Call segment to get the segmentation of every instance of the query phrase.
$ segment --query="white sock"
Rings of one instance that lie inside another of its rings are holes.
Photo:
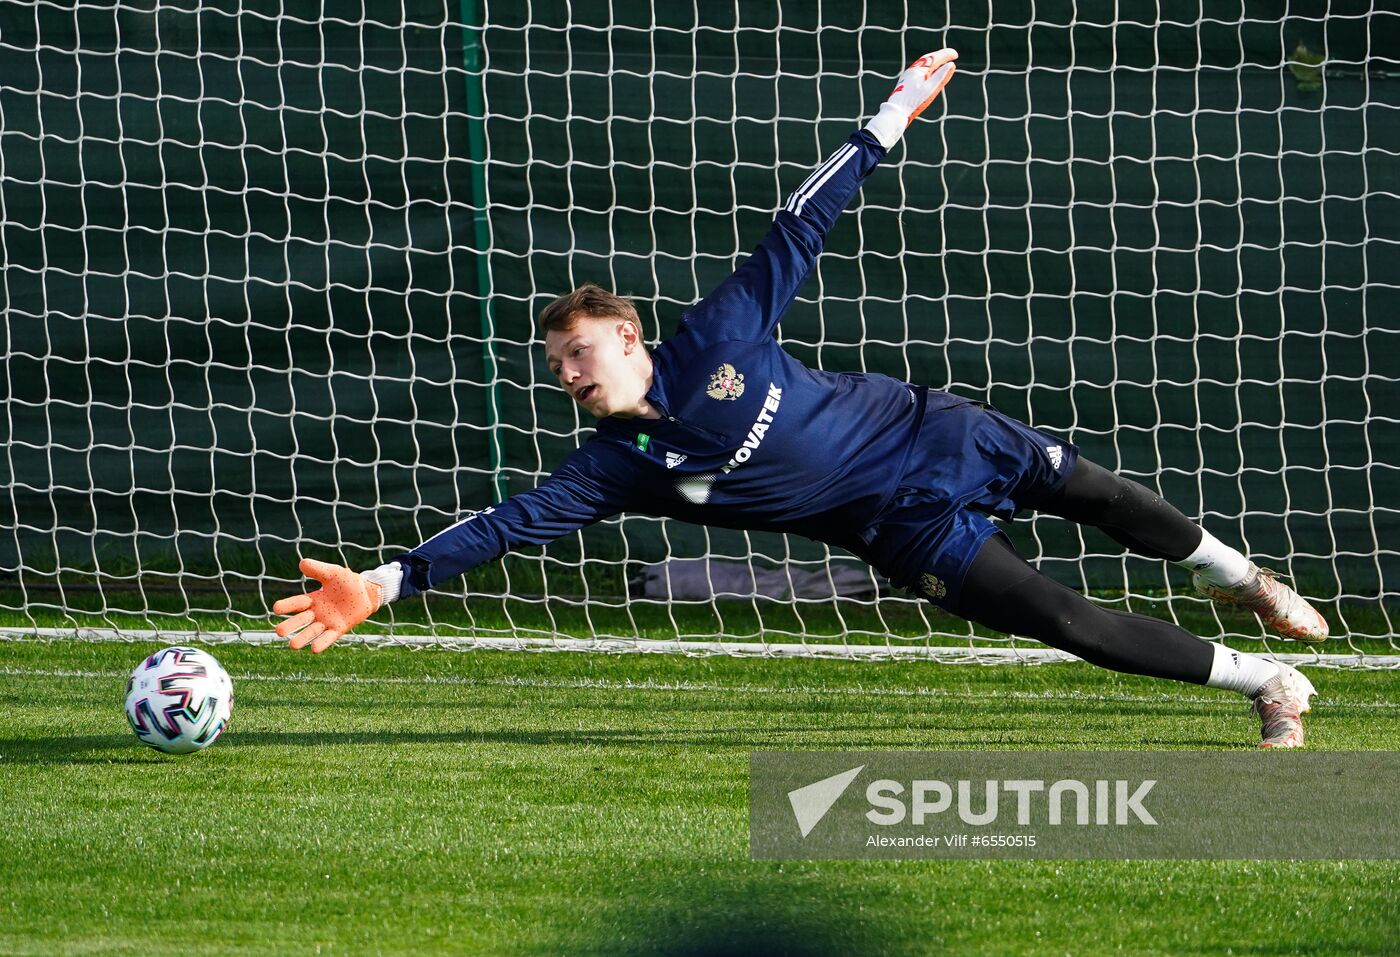
[[[1216,642],[1208,642],[1214,650],[1214,658],[1210,676],[1205,684],[1209,687],[1230,689],[1253,698],[1281,670],[1277,664],[1266,659],[1243,652],[1236,651]]]
[[[1249,572],[1250,562],[1245,556],[1235,549],[1221,542],[1203,528],[1201,543],[1191,555],[1175,564],[1199,573],[1210,583],[1218,586],[1227,587],[1238,584],[1246,578]]]

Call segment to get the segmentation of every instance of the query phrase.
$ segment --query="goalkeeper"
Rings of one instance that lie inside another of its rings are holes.
[[[578,405],[600,420],[595,434],[536,488],[464,518],[392,562],[365,573],[305,559],[301,569],[324,584],[320,591],[277,601],[278,634],[319,653],[386,602],[416,595],[512,550],[545,543],[625,510],[709,525],[800,534],[853,552],[891,580],[959,616],[1002,632],[1025,635],[1111,670],[1235,690],[1249,697],[1261,718],[1264,747],[1297,747],[1305,740],[1300,717],[1315,691],[1306,677],[1284,664],[1201,639],[1164,620],[1105,609],[1030,567],[989,519],[1035,509],[1098,528],[1132,551],[1189,567],[1197,587],[1215,600],[1243,604],[1288,638],[1320,642],[1328,625],[1304,599],[1144,487],[1081,458],[1075,446],[963,397],[879,375],[809,369],[781,349],[774,337],[776,326],[815,263],[826,235],[865,179],[953,76],[957,54],[946,49],[921,57],[904,74],[875,117],[813,171],[791,195],[755,252],[707,297],[685,313],[675,334],[652,350],[643,343],[638,315],[629,300],[588,284],[550,303],[540,315],[550,370]]]

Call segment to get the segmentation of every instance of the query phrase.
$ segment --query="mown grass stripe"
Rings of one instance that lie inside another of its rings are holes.
[[[642,680],[572,679],[544,679],[520,677],[490,678],[424,675],[411,677],[342,675],[316,675],[296,672],[279,674],[240,673],[233,676],[238,681],[271,682],[299,682],[327,685],[382,685],[389,686],[426,685],[474,687],[497,687],[548,690],[584,690],[676,692],[711,694],[836,695],[862,697],[941,698],[957,700],[974,700],[992,698],[1032,701],[1056,700],[1111,703],[1189,703],[1237,708],[1240,702],[1228,696],[1210,697],[1177,693],[1168,690],[1152,695],[1047,690],[1032,692],[1001,689],[981,692],[936,688],[910,689],[873,686],[823,687],[808,685],[724,685],[707,683]],[[110,671],[0,667],[0,677],[33,677],[71,679],[126,679],[126,673]],[[1400,712],[1400,700],[1338,700],[1346,706]]]

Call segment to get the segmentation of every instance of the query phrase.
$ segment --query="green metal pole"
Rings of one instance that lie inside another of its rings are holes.
[[[500,420],[489,264],[490,232],[487,205],[486,172],[486,124],[482,38],[484,32],[478,0],[461,0],[461,16],[463,32],[463,51],[468,113],[468,137],[471,166],[476,263],[485,382],[488,388],[487,411],[493,501],[500,502],[506,498],[499,427]]]

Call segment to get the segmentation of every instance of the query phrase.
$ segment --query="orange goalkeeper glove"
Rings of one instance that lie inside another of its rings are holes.
[[[893,91],[874,118],[866,126],[887,150],[892,148],[898,141],[909,124],[936,99],[955,71],[958,54],[954,49],[946,48],[925,55],[916,60],[901,74]]]
[[[345,567],[303,558],[298,566],[302,573],[321,582],[322,587],[314,592],[281,599],[272,606],[275,614],[293,616],[276,625],[278,637],[290,637],[290,648],[300,649],[310,644],[312,652],[320,653],[372,614],[387,601],[397,597],[400,566],[383,566],[375,571],[361,574]],[[385,570],[393,572],[391,581],[384,581]],[[386,587],[393,593],[386,596]]]

